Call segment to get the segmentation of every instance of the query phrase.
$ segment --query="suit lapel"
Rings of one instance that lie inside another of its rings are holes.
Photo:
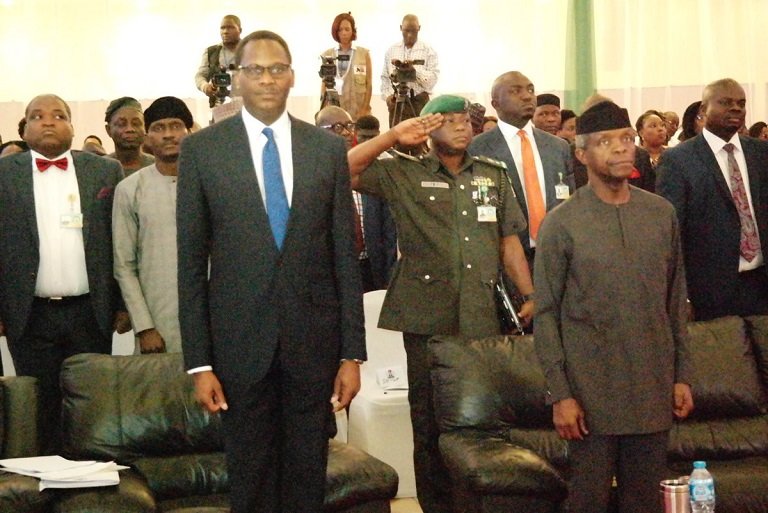
[[[731,192],[725,179],[719,164],[712,150],[703,135],[699,134],[692,143],[699,145],[695,153],[701,161],[703,172],[711,173],[717,185],[718,192],[726,203],[736,208],[733,199]]]
[[[289,217],[286,238],[294,231],[297,220],[294,214],[294,207],[298,205],[306,205],[309,201],[309,197],[312,193],[312,187],[314,171],[313,159],[308,157],[317,150],[313,148],[315,143],[313,135],[302,122],[290,116],[291,126],[291,136],[293,167],[293,188],[291,202],[291,213]]]
[[[754,146],[750,140],[743,137],[739,137],[747,166],[747,172],[749,179],[749,186],[753,209],[756,218],[755,221],[758,227],[758,233],[764,233],[766,220],[763,217],[763,205],[760,204],[762,198],[761,191],[764,186],[761,181],[761,176],[759,171],[761,164]]]
[[[544,184],[541,185],[545,188],[546,204],[546,211],[551,210],[558,203],[555,194],[555,186],[559,181],[559,177],[555,176],[550,171],[554,168],[549,163],[548,157],[553,154],[550,148],[550,141],[546,136],[542,135],[543,132],[534,127],[534,137],[542,166],[542,173],[544,177]]]
[[[5,158],[16,158],[16,163],[15,168],[10,172],[14,173],[14,183],[13,190],[18,191],[17,200],[21,202],[25,218],[36,246],[39,245],[39,234],[37,224],[32,168],[32,161],[30,152],[25,152],[15,156]]]
[[[95,174],[88,161],[79,152],[73,151],[72,154],[80,198],[80,207],[83,218],[82,234],[84,247],[87,247],[90,233],[90,221],[92,217],[92,211],[93,205],[99,193],[98,187],[101,182],[98,179],[98,173]]]

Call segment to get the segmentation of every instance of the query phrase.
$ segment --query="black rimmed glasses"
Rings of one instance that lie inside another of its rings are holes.
[[[337,134],[342,134],[345,130],[352,133],[356,130],[356,125],[354,122],[350,122],[344,123],[339,122],[334,124],[326,125],[321,125],[320,128],[329,130],[333,130]]]
[[[237,70],[242,72],[250,79],[259,79],[264,75],[265,71],[274,78],[278,78],[284,76],[291,68],[290,64],[280,63],[276,63],[268,66],[253,65],[243,66],[238,66]]]

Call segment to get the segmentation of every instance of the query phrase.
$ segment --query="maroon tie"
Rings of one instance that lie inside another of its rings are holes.
[[[750,263],[760,250],[760,242],[755,223],[751,213],[744,183],[743,178],[736,160],[733,153],[735,146],[729,142],[722,148],[728,153],[728,166],[731,182],[732,196],[739,215],[741,228],[740,245],[740,255]]]
[[[52,165],[62,170],[67,170],[68,166],[68,161],[66,157],[63,157],[54,161],[40,158],[36,158],[35,161],[37,167],[40,172],[44,172],[52,166]]]

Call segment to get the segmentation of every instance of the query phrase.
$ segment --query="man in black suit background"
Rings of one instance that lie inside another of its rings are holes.
[[[185,138],[180,157],[177,208],[180,320],[185,366],[194,376],[197,399],[211,412],[222,411],[224,441],[229,470],[232,512],[320,513],[324,499],[327,452],[327,424],[332,411],[347,406],[359,388],[359,365],[365,357],[361,280],[354,248],[353,208],[344,140],[287,115],[286,101],[294,80],[290,51],[280,35],[260,30],[243,38],[235,53],[236,74],[245,107],[239,114]]]
[[[704,89],[701,108],[707,122],[701,134],[665,152],[658,169],[657,193],[667,198],[675,206],[679,219],[689,295],[697,321],[728,315],[751,315],[768,313],[768,281],[762,248],[768,241],[768,143],[738,135],[739,128],[744,124],[746,113],[746,99],[744,90],[735,80],[727,78],[709,84]]]
[[[113,190],[123,175],[119,162],[78,151],[70,151],[73,135],[70,108],[60,97],[48,94],[35,97],[26,108],[24,137],[31,150],[0,159],[0,310],[0,334],[5,333],[17,374],[37,377],[39,385],[41,441],[45,452],[56,452],[59,444],[60,414],[59,370],[63,360],[73,354],[89,352],[110,354],[113,328],[121,332],[129,331],[130,325],[113,274],[111,223]]]

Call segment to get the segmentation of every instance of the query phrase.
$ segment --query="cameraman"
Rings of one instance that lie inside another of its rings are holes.
[[[234,52],[240,40],[241,28],[240,19],[234,15],[225,15],[221,22],[220,29],[221,43],[209,47],[204,51],[199,68],[195,76],[196,87],[209,97],[209,107],[216,106],[217,100],[216,92],[218,88],[213,84],[212,79],[215,74],[220,73],[222,68],[227,69],[234,61]]]
[[[386,53],[381,78],[381,89],[382,97],[386,100],[389,113],[389,123],[390,127],[405,119],[416,117],[429,100],[439,74],[437,53],[430,46],[418,40],[420,25],[417,16],[408,13],[403,19],[400,26],[403,40],[391,46]],[[394,120],[396,98],[391,77],[396,70],[393,60],[402,63],[417,61],[423,61],[423,64],[413,64],[416,71],[416,81],[408,83],[408,95],[413,108],[407,106],[402,110],[398,120]]]

